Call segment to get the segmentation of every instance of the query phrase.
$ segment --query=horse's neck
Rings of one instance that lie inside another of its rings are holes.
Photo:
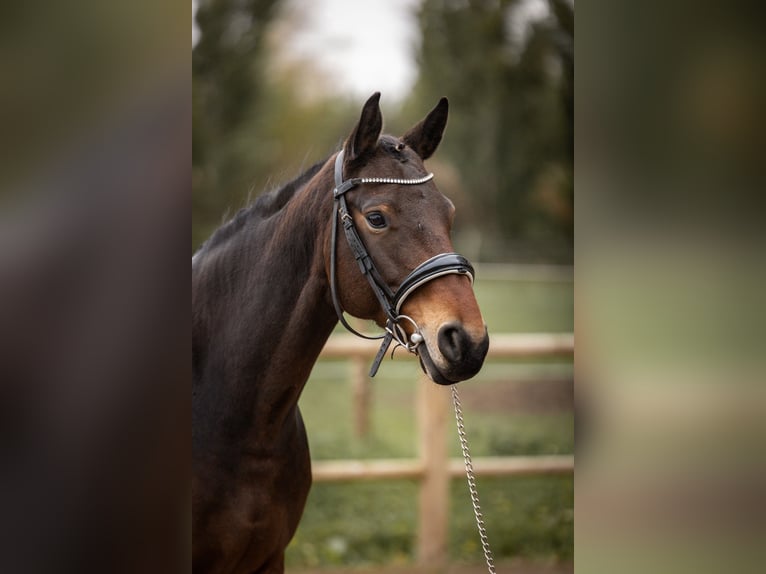
[[[252,442],[254,435],[271,433],[289,419],[316,359],[337,320],[328,300],[328,287],[322,256],[324,237],[316,232],[327,228],[327,222],[308,220],[331,215],[331,206],[310,197],[295,197],[295,202],[263,224],[247,228],[247,242],[241,242],[238,256],[222,252],[216,272],[222,276],[208,278],[207,283],[217,294],[213,306],[217,316],[208,315],[204,334],[193,333],[193,347],[198,346],[194,339],[202,340],[204,355],[195,374],[193,417],[203,416],[209,426],[211,420],[223,420],[228,440]],[[227,280],[232,282],[226,289],[219,289]]]

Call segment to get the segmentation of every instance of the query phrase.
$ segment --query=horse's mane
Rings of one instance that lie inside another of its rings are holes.
[[[295,194],[301,188],[317,173],[327,160],[325,159],[313,165],[295,179],[279,188],[258,196],[252,207],[255,215],[265,218],[272,216],[283,208]]]
[[[205,243],[199,248],[198,253],[216,246],[227,241],[244,227],[248,222],[265,220],[278,213],[311,178],[315,175],[328,160],[324,159],[314,164],[293,180],[276,189],[259,195],[254,203],[242,208],[227,222],[217,229]]]

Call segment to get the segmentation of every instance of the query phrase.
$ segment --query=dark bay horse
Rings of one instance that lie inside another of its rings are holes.
[[[374,321],[386,330],[381,357],[392,340],[417,354],[424,370],[438,384],[449,385],[473,377],[481,367],[488,348],[487,331],[472,290],[473,267],[453,251],[449,235],[455,207],[438,190],[423,165],[439,145],[447,121],[448,105],[445,98],[421,121],[400,138],[381,134],[382,120],[377,92],[364,105],[359,121],[340,152],[319,163],[282,188],[260,198],[213,234],[192,259],[192,324],[193,570],[198,573],[268,573],[284,571],[284,551],[298,525],[312,480],[307,438],[297,402],[316,360],[343,310],[354,316]]]

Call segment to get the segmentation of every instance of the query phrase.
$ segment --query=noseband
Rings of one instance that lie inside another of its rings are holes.
[[[336,157],[334,174],[335,186],[333,193],[335,206],[333,217],[330,263],[330,279],[332,300],[339,320],[347,330],[360,337],[367,339],[382,339],[381,346],[370,369],[370,376],[374,377],[384,356],[393,341],[416,355],[417,349],[423,338],[418,325],[411,317],[400,313],[405,300],[418,288],[430,281],[448,274],[466,275],[473,284],[474,268],[467,259],[456,253],[442,253],[430,258],[419,265],[406,276],[396,291],[392,290],[380,275],[356,228],[349,212],[345,196],[348,191],[361,184],[421,185],[433,179],[432,173],[418,179],[372,178],[353,178],[343,181],[343,162],[344,152],[340,151]],[[362,273],[366,278],[387,317],[385,334],[373,337],[362,334],[349,325],[344,317],[337,291],[336,277],[337,228],[339,219],[342,223],[345,236]],[[401,321],[408,321],[413,326],[413,333],[408,339]]]

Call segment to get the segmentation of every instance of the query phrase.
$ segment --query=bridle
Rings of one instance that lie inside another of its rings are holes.
[[[379,178],[353,178],[343,181],[343,162],[344,152],[340,151],[335,160],[334,172],[335,186],[333,191],[334,203],[330,252],[330,280],[332,300],[339,320],[347,330],[360,337],[367,339],[382,339],[381,346],[370,369],[370,376],[374,377],[392,341],[416,355],[423,338],[419,326],[412,318],[401,313],[401,309],[408,296],[425,283],[448,274],[466,275],[473,284],[475,271],[470,262],[464,257],[454,252],[438,254],[421,263],[406,276],[394,293],[382,278],[358,233],[348,209],[345,194],[356,186],[367,184],[419,185],[434,179],[432,172],[421,178],[411,179]],[[337,292],[336,273],[337,229],[339,219],[342,223],[347,240],[362,273],[367,279],[387,317],[384,335],[368,336],[357,331],[345,320]],[[477,492],[472,462],[468,447],[461,405],[458,397],[456,385],[451,385],[458,430],[475,517],[489,573],[495,574],[494,562],[487,538]],[[408,341],[404,328],[400,324],[403,319],[413,325],[413,332]]]
[[[343,179],[343,165],[344,151],[340,150],[336,158],[334,171],[335,187],[333,191],[334,204],[330,253],[330,282],[332,299],[338,318],[345,328],[355,335],[367,339],[382,339],[381,346],[370,369],[370,376],[374,378],[381,362],[392,342],[416,354],[423,337],[419,327],[413,318],[400,313],[406,299],[418,288],[430,281],[448,274],[466,275],[473,284],[474,268],[466,258],[454,252],[438,254],[421,263],[406,276],[394,292],[380,275],[355,226],[344,195],[350,190],[362,184],[420,185],[433,179],[433,172],[421,178],[411,179],[381,178],[380,177]],[[384,335],[369,336],[359,332],[349,325],[344,316],[337,291],[336,272],[337,228],[339,219],[342,223],[346,238],[362,274],[366,277],[387,318]],[[408,339],[401,321],[408,321],[413,326],[413,333]]]

